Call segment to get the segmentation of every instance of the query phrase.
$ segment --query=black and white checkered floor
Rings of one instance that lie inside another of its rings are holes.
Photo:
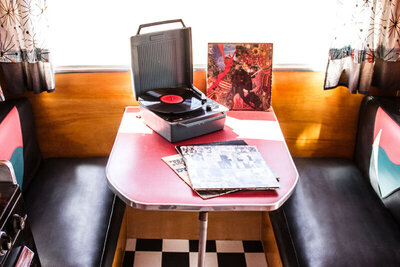
[[[123,267],[197,267],[198,244],[198,240],[168,239],[128,239],[124,258]],[[206,267],[267,267],[266,259],[261,241],[237,241],[215,240],[208,240],[206,248]]]

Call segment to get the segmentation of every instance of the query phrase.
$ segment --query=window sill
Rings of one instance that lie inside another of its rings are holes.
[[[130,72],[130,66],[124,65],[72,65],[68,66],[55,66],[55,73],[84,73],[121,72]],[[325,71],[324,69],[318,68],[314,66],[303,64],[276,64],[272,66],[274,71],[287,71],[306,72]],[[194,65],[193,71],[206,71],[206,65]]]

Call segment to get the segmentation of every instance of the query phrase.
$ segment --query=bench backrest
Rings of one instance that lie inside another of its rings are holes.
[[[9,158],[3,158],[3,160],[9,160],[11,161],[19,183],[23,192],[26,190],[30,182],[35,175],[41,163],[42,159],[39,147],[37,142],[32,107],[29,101],[25,98],[15,99],[0,102],[0,154]],[[9,131],[5,131],[8,129],[12,129]]]
[[[400,97],[373,97],[369,96],[364,98],[360,108],[359,121],[355,154],[355,162],[363,173],[368,179],[377,194],[381,199],[384,204],[391,212],[400,224]]]

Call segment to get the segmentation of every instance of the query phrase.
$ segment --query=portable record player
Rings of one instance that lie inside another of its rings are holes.
[[[205,96],[202,92],[193,86],[193,70],[192,57],[191,28],[185,26],[182,20],[171,20],[140,25],[137,34],[131,37],[132,72],[134,95],[139,103],[142,117],[147,125],[170,142],[176,142],[220,130],[224,127],[226,108]],[[181,22],[184,28],[140,34],[141,28],[176,22]]]

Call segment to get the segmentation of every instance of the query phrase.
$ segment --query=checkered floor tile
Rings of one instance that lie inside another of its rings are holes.
[[[168,239],[127,239],[126,250],[124,258],[123,267],[196,267],[198,255],[198,240]],[[208,240],[206,247],[206,267],[267,267],[266,259],[261,241],[236,241],[214,240]]]

